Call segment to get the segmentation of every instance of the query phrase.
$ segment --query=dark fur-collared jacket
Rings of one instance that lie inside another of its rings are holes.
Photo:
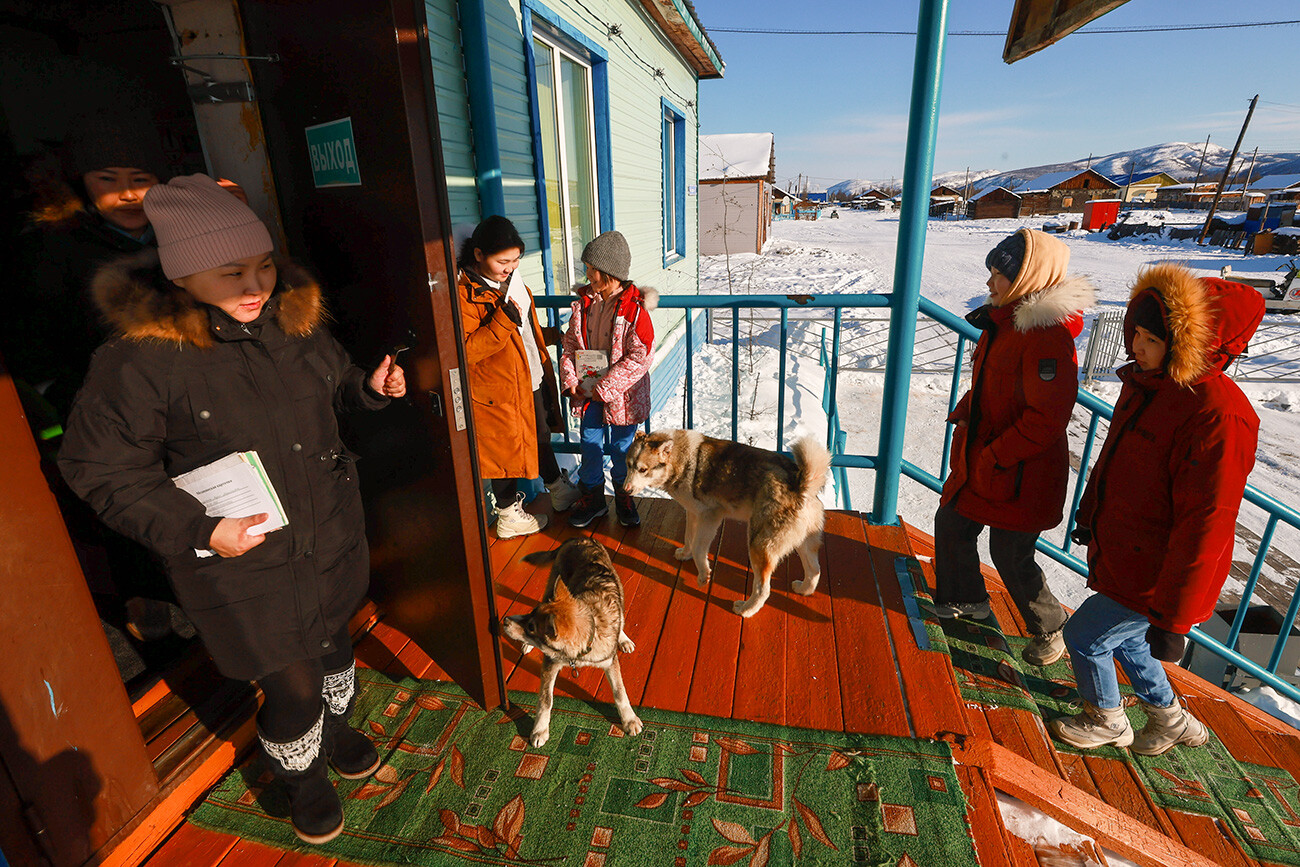
[[[1259,419],[1248,399],[1224,371],[1235,356],[1243,354],[1264,313],[1264,300],[1255,288],[1215,278],[1198,278],[1182,265],[1162,264],[1143,271],[1134,285],[1124,327],[1126,346],[1131,354],[1136,303],[1145,296],[1154,296],[1162,310],[1168,334],[1166,358],[1162,370],[1143,371],[1133,362],[1117,371],[1123,384],[1103,448],[1091,473],[1078,511],[1078,524],[1093,534],[1088,548],[1089,586],[1148,618],[1152,624],[1180,635],[1211,616],[1232,563],[1236,518],[1256,452]]]
[[[219,309],[201,304],[163,277],[155,252],[148,251],[102,268],[92,283],[95,301],[118,335],[96,351],[85,384],[74,402],[58,463],[68,483],[112,528],[144,543],[165,558],[176,595],[224,675],[251,681],[299,660],[327,655],[366,591],[370,566],[356,468],[339,435],[335,411],[382,408],[389,401],[369,390],[365,376],[325,328],[320,288],[299,268],[281,265],[276,289],[257,321],[245,327]],[[194,549],[207,549],[219,518],[206,516],[202,504],[174,484],[171,478],[236,452],[256,450],[289,518],[287,525],[238,558],[199,557]]]
[[[34,226],[19,237],[16,253],[17,280],[10,296],[10,311],[0,324],[0,337],[6,362],[14,376],[33,385],[48,383],[43,393],[63,421],[66,417],[73,398],[85,377],[92,353],[110,335],[89,298],[91,275],[103,264],[143,249],[147,244],[114,229],[99,215],[78,205],[53,217],[34,220]],[[70,202],[78,202],[69,190]]]
[[[953,503],[959,514],[985,525],[1018,532],[1040,532],[1057,525],[1062,518],[1069,471],[1069,457],[1066,431],[1078,390],[1075,340],[1082,328],[1082,311],[1092,305],[1095,291],[1085,278],[1066,275],[1070,249],[1061,241],[1038,231],[1020,230],[1026,237],[1026,257],[1001,306],[984,305],[965,318],[983,330],[973,354],[971,387],[947,420],[956,424],[951,451],[951,471],[942,490],[941,503]]]

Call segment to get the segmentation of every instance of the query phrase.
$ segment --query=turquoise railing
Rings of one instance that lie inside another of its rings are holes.
[[[659,308],[685,310],[681,336],[689,360],[693,358],[700,341],[693,328],[695,312],[702,309],[730,311],[732,398],[730,428],[731,439],[738,437],[741,335],[740,318],[742,309],[779,309],[779,383],[786,382],[790,310],[829,309],[833,314],[830,352],[822,346],[819,357],[826,372],[822,406],[827,415],[827,441],[841,505],[849,510],[847,469],[865,469],[888,473],[888,464],[878,455],[845,453],[846,439],[840,428],[837,395],[840,347],[845,309],[890,308],[890,296],[883,294],[857,295],[791,296],[757,295],[660,296]],[[1224,643],[1196,628],[1188,636],[1196,644],[1294,700],[1300,702],[1300,689],[1276,675],[1287,640],[1300,612],[1300,587],[1292,596],[1267,665],[1260,665],[1234,650],[1279,522],[1300,530],[1300,513],[1251,485],[1246,488],[1243,502],[1264,511],[1268,518],[1238,608]],[[1087,563],[1074,553],[1069,534],[1083,489],[1081,482],[1092,464],[1100,422],[1112,419],[1113,406],[1080,388],[1076,404],[1090,418],[1061,544],[1041,536],[1036,546],[1045,555],[1082,576],[1087,576]],[[962,367],[966,343],[978,340],[979,331],[957,315],[920,296],[919,311],[956,334],[956,345],[948,407],[954,408],[961,392]],[[947,425],[938,477],[900,456],[897,472],[938,493],[948,470],[953,426]],[[693,365],[688,362],[683,383],[685,391],[684,426],[694,426],[694,394]],[[777,404],[775,436],[777,450],[785,451],[785,393]],[[890,405],[890,393],[886,391],[882,408],[882,428],[894,425],[898,407]],[[570,300],[556,297],[537,297],[538,308],[567,309]],[[874,501],[870,519],[878,523],[895,523],[898,517],[878,515],[879,503]],[[576,443],[556,443],[557,450],[577,451]],[[896,362],[891,351],[885,369]]]

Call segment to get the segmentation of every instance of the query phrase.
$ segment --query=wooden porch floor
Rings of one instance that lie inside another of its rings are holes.
[[[638,648],[621,662],[632,705],[805,727],[947,740],[952,743],[981,866],[1107,862],[1098,851],[1034,847],[1006,831],[997,806],[995,788],[1028,801],[1137,863],[1168,865],[1257,865],[1211,818],[1160,807],[1130,765],[1111,759],[1058,752],[1036,713],[963,701],[949,656],[920,648],[898,573],[901,558],[918,558],[930,584],[930,536],[912,527],[873,527],[858,513],[828,512],[819,589],[811,598],[792,595],[788,584],[802,572],[796,557],[781,567],[767,605],[750,620],[733,614],[731,604],[745,593],[748,577],[743,524],[726,523],[719,537],[713,581],[699,589],[694,566],[672,557],[684,530],[684,512],[669,499],[641,500],[642,526],[626,530],[607,517],[589,533],[609,549],[626,587],[627,632]],[[1300,733],[1180,668],[1169,667],[1175,689],[1239,761],[1281,767],[1300,781]],[[276,851],[259,844],[184,824],[148,859],[151,867],[238,865],[347,865],[319,856]],[[548,549],[575,533],[560,517],[540,534],[491,544],[498,615],[522,612],[539,602],[548,570],[522,562],[523,554]],[[380,617],[356,644],[360,663],[399,676],[447,679],[426,654]],[[521,658],[516,644],[503,642],[504,669],[509,690],[537,690],[539,654]],[[561,673],[556,690],[579,700],[609,702],[609,690],[598,670]],[[993,571],[985,569],[996,616],[1006,633],[1024,634],[1024,625]]]

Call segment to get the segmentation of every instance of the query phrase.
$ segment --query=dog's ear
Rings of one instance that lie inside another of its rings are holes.
[[[572,599],[572,595],[565,581],[561,579],[555,582],[553,601],[560,601]]]
[[[535,633],[543,638],[549,643],[555,640],[557,633],[554,618],[550,613],[538,613],[534,619],[534,625]]]
[[[638,430],[634,436],[634,442],[640,442],[646,438],[646,433],[642,430]]]
[[[669,457],[672,453],[673,443],[673,439],[666,439],[659,447],[657,451],[665,458]]]

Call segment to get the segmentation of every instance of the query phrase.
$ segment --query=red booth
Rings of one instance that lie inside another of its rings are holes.
[[[1116,223],[1121,202],[1119,199],[1099,199],[1086,202],[1083,210],[1081,226],[1086,231],[1097,231]]]

